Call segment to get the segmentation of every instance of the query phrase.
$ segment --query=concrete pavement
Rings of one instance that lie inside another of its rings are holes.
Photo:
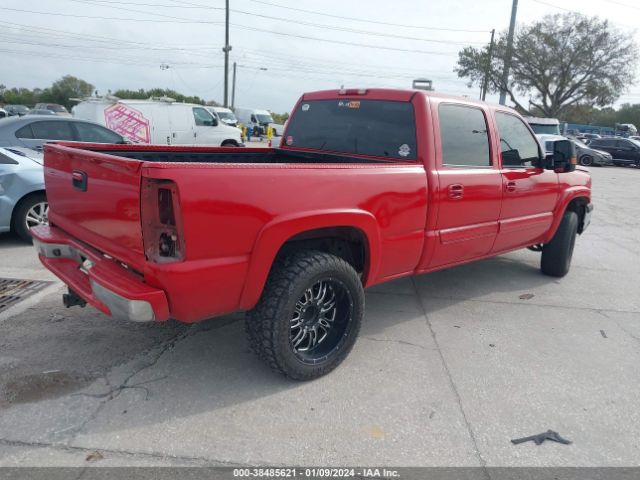
[[[378,286],[366,291],[367,311],[362,333],[347,361],[332,374],[311,383],[294,383],[274,374],[248,351],[239,314],[188,326],[177,324],[140,325],[114,321],[90,308],[64,310],[59,299],[60,285],[20,313],[0,319],[0,466],[31,465],[87,466],[86,455],[100,451],[99,465],[246,465],[533,466],[637,466],[640,453],[639,373],[640,355],[640,254],[635,246],[640,234],[639,169],[593,168],[595,213],[591,227],[577,242],[571,272],[561,280],[540,275],[538,254],[525,250],[465,266]],[[50,279],[38,266],[33,252],[6,235],[0,238],[0,277]],[[512,445],[509,439],[539,433],[551,428],[574,442],[567,446],[553,443]]]

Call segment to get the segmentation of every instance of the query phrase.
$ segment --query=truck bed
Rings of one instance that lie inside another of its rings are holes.
[[[327,153],[307,152],[276,148],[252,148],[186,147],[142,146],[135,145],[91,146],[87,147],[83,145],[81,149],[148,162],[181,163],[218,163],[241,164],[254,163],[258,164],[321,163],[365,163],[370,164],[391,162],[393,160],[375,159]]]

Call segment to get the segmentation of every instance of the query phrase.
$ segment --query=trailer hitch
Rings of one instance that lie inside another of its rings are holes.
[[[64,306],[68,308],[74,306],[85,307],[87,303],[84,299],[79,296],[76,292],[69,288],[67,293],[63,294],[63,302]]]

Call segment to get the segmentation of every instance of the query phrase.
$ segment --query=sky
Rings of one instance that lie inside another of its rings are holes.
[[[230,0],[230,64],[237,63],[235,106],[269,109],[281,113],[290,111],[298,97],[306,91],[346,87],[377,87],[410,88],[414,78],[431,78],[437,91],[478,98],[479,88],[470,88],[454,72],[458,51],[469,44],[478,47],[489,42],[491,28],[499,32],[508,29],[512,0],[360,0]],[[0,83],[10,87],[44,88],[63,75],[70,74],[90,82],[102,94],[124,88],[131,89],[162,87],[222,103],[224,88],[224,0],[0,0]],[[640,0],[518,0],[517,20],[526,24],[548,14],[570,10],[607,19],[620,30],[632,33],[640,41]],[[640,71],[637,80],[617,103],[640,103]],[[497,103],[497,96],[490,96],[486,99]]]

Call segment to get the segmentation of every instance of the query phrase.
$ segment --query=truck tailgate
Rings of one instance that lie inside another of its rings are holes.
[[[44,166],[46,192],[50,207],[49,214],[49,221],[81,241],[139,270],[144,266],[144,253],[140,217],[140,190],[142,161],[117,157],[61,145],[45,145]]]

